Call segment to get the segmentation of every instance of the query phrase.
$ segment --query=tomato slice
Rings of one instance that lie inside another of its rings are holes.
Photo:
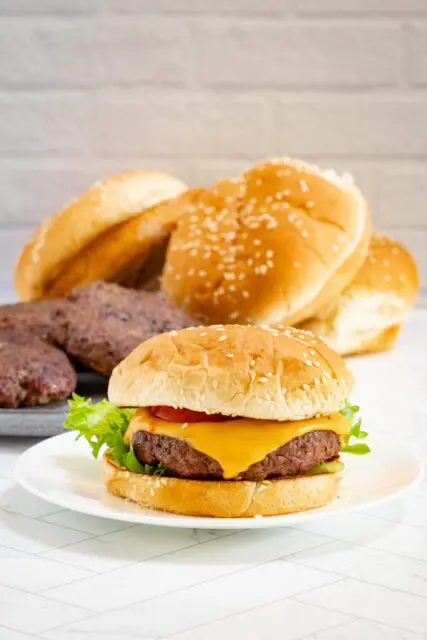
[[[168,406],[153,406],[151,409],[151,413],[157,418],[171,422],[179,422],[183,423],[187,422],[191,423],[198,422],[217,422],[231,420],[231,417],[220,414],[207,414],[203,412],[198,412],[183,408],[184,409],[178,409]]]

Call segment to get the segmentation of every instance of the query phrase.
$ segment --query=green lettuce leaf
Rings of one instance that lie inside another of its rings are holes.
[[[361,429],[362,419],[358,415],[360,408],[355,405],[351,405],[347,399],[344,408],[339,412],[350,422],[350,428],[349,432],[344,439],[344,445],[341,451],[345,453],[349,453],[357,455],[364,455],[370,453],[371,449],[366,443],[354,442],[354,440],[363,440],[368,437],[368,433]]]
[[[77,431],[77,439],[84,438],[91,448],[92,454],[96,459],[104,447],[108,448],[109,455],[118,465],[126,468],[133,472],[154,475],[164,475],[167,471],[163,464],[153,465],[144,465],[139,462],[131,448],[124,440],[124,435],[129,424],[135,414],[136,409],[126,409],[118,407],[106,400],[95,403],[74,393],[72,397],[68,402],[69,407],[64,425],[66,429]]]
[[[321,463],[313,467],[303,475],[313,475],[333,473],[338,473],[344,470],[345,467],[342,461],[338,459],[327,462]]]

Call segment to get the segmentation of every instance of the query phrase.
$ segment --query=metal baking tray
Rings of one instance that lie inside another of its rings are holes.
[[[17,409],[0,409],[0,436],[12,436],[39,437],[56,435],[62,432],[65,414],[67,410],[67,401],[32,407],[21,407]],[[78,379],[77,394],[91,397],[96,401],[106,397],[108,381],[105,377],[89,372],[78,372]]]

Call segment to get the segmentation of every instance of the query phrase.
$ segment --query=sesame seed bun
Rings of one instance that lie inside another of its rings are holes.
[[[302,328],[308,329],[320,336],[331,348],[344,355],[383,350],[393,346],[400,329],[415,301],[419,283],[416,263],[411,255],[402,245],[388,237],[375,235],[372,239],[368,256],[352,282],[344,291],[338,301],[332,308],[326,309],[316,317],[302,324]]]
[[[336,298],[351,281],[366,257],[370,238],[371,224],[368,208],[360,192],[349,177],[340,177],[332,172],[321,172],[317,167],[292,159],[279,159],[259,163],[235,179],[222,181],[203,191],[197,201],[189,204],[170,240],[162,282],[163,289],[177,305],[186,308],[203,322],[278,323],[294,324],[312,316],[332,298]]]
[[[103,460],[104,481],[108,491],[114,495],[131,500],[144,507],[186,515],[207,517],[236,518],[277,515],[296,512],[323,506],[332,501],[336,494],[339,478],[338,474],[323,474],[259,482],[241,481],[201,481],[167,477],[159,477],[138,473],[134,473],[119,467],[106,455]]]
[[[162,405],[233,416],[284,421],[310,418],[316,415],[326,415],[340,410],[352,387],[353,380],[342,359],[321,341],[310,333],[287,327],[220,325],[185,329],[162,334],[145,341],[114,369],[109,385],[109,400],[119,406],[136,407]]]
[[[95,184],[62,210],[44,221],[27,242],[19,258],[15,272],[15,286],[21,300],[27,301],[41,298],[65,295],[71,288],[99,279],[131,279],[135,269],[143,263],[153,248],[164,242],[171,230],[171,219],[181,211],[162,210],[155,215],[151,212],[149,221],[144,221],[145,212],[160,202],[184,192],[186,187],[182,182],[166,174],[146,171],[132,171],[113,176]],[[139,219],[130,230],[123,228],[123,224],[135,217]],[[136,252],[140,263],[135,266],[128,262],[127,256],[131,255],[133,259]],[[116,242],[116,231],[120,235]],[[136,229],[139,222],[141,230]],[[119,260],[119,266],[113,259]]]

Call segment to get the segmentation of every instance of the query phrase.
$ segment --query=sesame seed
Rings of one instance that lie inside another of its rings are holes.
[[[228,316],[228,318],[232,320],[236,319],[239,315],[239,311],[232,311]]]
[[[243,290],[245,291],[242,291],[242,296],[247,299],[248,297],[249,299],[250,295],[248,291],[247,290]]]
[[[259,238],[255,238],[253,241],[253,244],[256,246],[260,246],[262,244],[260,239]]]
[[[390,264],[389,260],[383,260],[383,265],[386,267],[388,267]]]
[[[266,256],[267,258],[271,258],[274,257],[274,251],[270,249],[266,251]]]
[[[198,334],[201,336],[199,337],[204,337],[208,335],[207,332],[205,332]]]
[[[182,427],[183,429],[188,427],[188,422],[184,423],[181,425],[181,429]]]
[[[188,271],[188,275],[191,276],[195,274],[195,270],[194,268],[190,268]]]
[[[218,337],[218,342],[222,342],[226,340],[227,340],[227,336],[225,334],[223,337],[222,335],[219,339]]]
[[[227,356],[226,357],[231,359],[234,358],[234,354],[230,353],[229,353],[225,355]]]
[[[310,386],[308,384],[304,383],[302,386],[304,390],[308,391],[309,389],[310,391]]]
[[[204,270],[199,270],[199,276],[201,277],[205,277],[207,274],[208,273]]]
[[[230,284],[228,287],[228,288],[230,292],[234,292],[236,290],[236,286],[234,284]]]
[[[258,382],[265,383],[268,381],[268,378],[263,376],[264,377],[260,377],[258,380],[260,381]]]
[[[314,202],[310,200],[306,202],[306,207],[309,208],[313,208],[314,206]]]

